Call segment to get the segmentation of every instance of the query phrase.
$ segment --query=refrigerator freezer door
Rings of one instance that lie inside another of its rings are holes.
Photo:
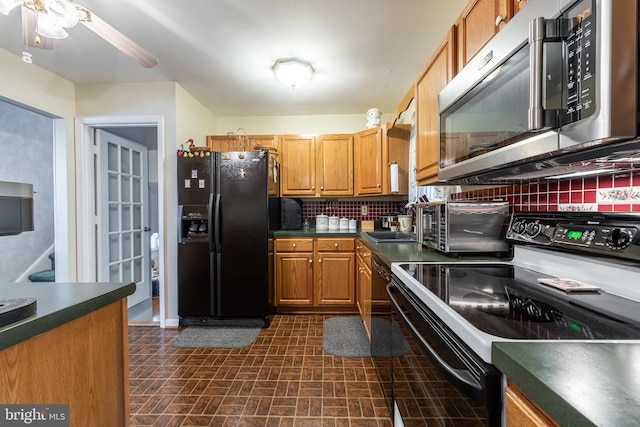
[[[210,268],[210,253],[208,249],[208,244],[206,240],[201,240],[196,242],[184,242],[178,245],[178,313],[181,317],[190,316],[210,316],[213,308],[213,295],[209,286]]]

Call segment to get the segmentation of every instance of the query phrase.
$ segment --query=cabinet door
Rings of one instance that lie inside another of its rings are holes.
[[[232,148],[235,148],[235,146],[232,147],[231,140],[225,135],[213,135],[207,136],[207,145],[212,151],[217,152],[223,152],[232,151]]]
[[[313,253],[278,253],[276,256],[276,305],[313,305]]]
[[[382,130],[379,126],[356,134],[354,142],[354,192],[356,196],[361,195],[378,195],[382,194],[382,153],[383,147]]]
[[[314,196],[316,192],[315,173],[315,136],[291,135],[281,136],[281,150],[280,156],[281,163],[280,167],[281,173],[281,192],[282,196]]]
[[[455,72],[455,28],[452,27],[426,66],[416,83],[416,178],[420,186],[437,180],[439,153],[439,131],[438,94],[454,76]]]
[[[476,54],[498,31],[501,25],[507,22],[507,18],[504,5],[511,0],[471,0],[460,15],[456,24],[458,31],[458,65],[459,69],[465,66]]]
[[[513,15],[517,14],[527,3],[530,0],[511,0],[512,4],[513,11]]]
[[[519,388],[509,381],[506,390],[505,404],[506,414],[506,427],[556,427],[559,425],[554,421],[522,392]]]
[[[318,188],[317,194],[320,196],[349,196],[353,195],[353,139],[352,135],[319,135],[316,144],[316,184]]]
[[[355,255],[352,253],[319,253],[317,262],[315,268],[315,285],[318,292],[317,299],[317,305],[355,305],[355,292],[354,269]]]

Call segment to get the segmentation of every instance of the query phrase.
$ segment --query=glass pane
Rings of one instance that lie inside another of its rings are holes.
[[[142,206],[140,205],[135,205],[131,208],[133,208],[133,228],[134,230],[138,230],[142,229]]]
[[[116,262],[120,260],[120,240],[118,234],[111,234],[109,237],[109,262]]]
[[[110,204],[109,207],[109,226],[108,231],[110,232],[115,231],[119,231],[120,229],[119,212],[118,205]]]
[[[132,238],[131,233],[123,233],[122,236],[122,259],[127,259],[131,258],[132,250]]]
[[[140,152],[134,151],[132,153],[132,175],[137,176],[142,176],[142,157]]]
[[[119,199],[118,175],[113,173],[109,173],[108,180],[108,200],[111,201],[118,201]]]
[[[121,282],[122,280],[120,276],[120,265],[118,264],[114,264],[109,267],[109,280],[112,282]]]
[[[136,283],[140,283],[141,282],[143,277],[142,270],[142,258],[138,258],[134,260],[134,279],[133,279]]]
[[[131,206],[129,205],[123,204],[122,206],[121,204],[122,215],[121,230],[126,231],[132,230],[131,225],[132,225],[131,218]]]
[[[121,185],[122,189],[121,196],[121,201],[126,202],[132,201],[131,200],[131,181],[130,177],[122,175],[121,180]]]
[[[107,150],[108,154],[107,153],[108,161],[108,170],[111,171],[119,171],[118,151],[118,147],[115,145],[109,142]]]
[[[440,167],[446,167],[511,144],[518,141],[528,129],[529,89],[529,47],[525,46],[499,67],[442,114],[440,118],[441,134],[441,152]]]
[[[133,255],[134,257],[138,257],[142,255],[142,237],[143,231],[133,232]]]
[[[130,150],[127,148],[122,147],[121,154],[121,172],[125,174],[129,174],[131,172],[130,161]]]
[[[133,278],[132,273],[132,262],[130,261],[126,261],[122,263],[122,281],[128,281],[126,282],[132,281]]]
[[[142,194],[142,180],[139,178],[133,178],[132,183],[132,201],[136,203],[140,203],[143,201],[141,200]]]

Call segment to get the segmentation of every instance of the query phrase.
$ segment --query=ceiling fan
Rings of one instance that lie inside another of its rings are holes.
[[[72,0],[0,0],[0,14],[8,15],[11,10],[21,5],[22,19],[23,42],[28,46],[44,49],[53,49],[53,39],[67,38],[68,34],[65,29],[75,26],[79,22],[85,26],[144,67],[151,68],[158,64],[158,59],[147,51],[83,6],[72,3]],[[23,52],[23,60],[31,63],[31,55],[27,52]]]

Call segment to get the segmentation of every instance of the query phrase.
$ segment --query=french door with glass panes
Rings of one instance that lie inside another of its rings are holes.
[[[151,297],[151,280],[150,247],[148,197],[148,164],[147,147],[101,130],[96,130],[96,143],[99,151],[97,180],[98,204],[98,257],[97,261],[99,281],[119,282],[136,282],[136,292],[128,297],[128,306],[130,307]]]

